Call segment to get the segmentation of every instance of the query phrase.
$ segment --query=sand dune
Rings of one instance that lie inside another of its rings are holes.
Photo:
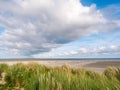
[[[103,61],[97,60],[33,60],[27,61],[29,60],[22,61],[24,60],[20,61],[22,60],[7,61],[2,60],[4,61],[0,61],[0,63],[5,63],[9,65],[12,65],[18,63],[22,63],[26,64],[31,62],[35,62],[41,64],[54,67],[55,66],[60,66],[66,64],[68,64],[72,66],[70,67],[75,67],[75,68],[79,67],[83,67],[88,69],[100,72],[103,72],[105,68],[109,66],[120,67],[120,61],[113,60],[115,61],[107,60],[105,61],[101,60]]]

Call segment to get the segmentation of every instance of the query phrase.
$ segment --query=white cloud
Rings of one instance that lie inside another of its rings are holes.
[[[0,25],[4,27],[5,28],[5,32],[0,36],[0,47],[2,47],[6,50],[12,51],[12,52],[25,55],[31,55],[36,54],[42,52],[47,52],[54,48],[61,46],[63,44],[73,41],[77,39],[91,34],[96,33],[103,31],[108,31],[115,28],[117,26],[111,22],[111,23],[108,22],[108,21],[99,10],[97,10],[95,5],[88,7],[82,5],[79,0],[13,0],[9,1],[7,0],[5,1],[0,1]],[[74,54],[76,52],[70,52]],[[66,55],[69,53],[65,53]],[[86,52],[85,50],[82,51]]]
[[[120,18],[120,4],[114,4],[110,5],[106,7],[101,10],[102,12],[102,14],[103,12],[105,17],[110,19],[111,20],[116,20]]]
[[[65,50],[57,53],[55,52],[47,53],[37,54],[33,55],[33,57],[37,57],[40,58],[38,57],[42,58],[46,58],[47,56],[47,58],[54,57],[69,57],[73,56],[71,57],[78,56],[80,57],[85,56],[93,56],[94,54],[94,58],[97,54],[98,56],[105,55],[112,55],[110,54],[115,55],[120,54],[120,46],[112,45],[110,46],[105,46],[107,47],[103,46],[94,48],[80,48],[77,50]]]

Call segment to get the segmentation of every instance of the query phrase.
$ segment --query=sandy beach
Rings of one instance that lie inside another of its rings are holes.
[[[67,64],[71,66],[72,67],[78,68],[79,67],[83,67],[87,69],[96,71],[97,72],[103,72],[104,71],[106,67],[111,66],[116,67],[120,67],[120,61],[118,60],[107,60],[103,61],[102,59],[102,61],[98,60],[33,60],[27,61],[29,60],[22,61],[24,60],[20,61],[22,60],[6,61],[2,60],[1,62],[0,60],[0,63],[5,63],[9,65],[12,65],[18,63],[22,63],[27,64],[31,62],[36,62],[34,63],[42,64],[48,66],[54,67],[55,66],[61,66],[65,64]]]

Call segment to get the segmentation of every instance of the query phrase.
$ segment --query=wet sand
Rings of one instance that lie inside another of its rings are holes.
[[[109,66],[118,67],[120,67],[120,61],[96,61],[98,62],[90,63],[83,66],[90,67],[103,68],[105,68]]]
[[[42,64],[48,66],[53,66],[51,67],[57,66],[61,66],[65,64],[67,64],[71,66],[72,67],[78,68],[79,67],[83,67],[87,69],[96,71],[97,72],[102,72],[106,69],[105,68],[109,66],[120,67],[120,61],[118,60],[107,60],[103,61],[102,59],[102,61],[98,60],[33,60],[27,61],[29,60],[22,61],[24,60],[20,61],[22,60],[16,60],[14,61],[0,61],[0,63],[5,63],[9,65],[12,65],[18,63],[22,63],[27,64],[31,62],[35,62],[39,64]]]

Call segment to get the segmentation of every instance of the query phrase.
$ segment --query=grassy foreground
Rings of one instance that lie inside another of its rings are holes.
[[[34,63],[30,63],[26,65],[21,63],[16,64],[11,66],[6,65],[8,64],[0,64],[0,71],[1,77],[0,81],[4,83],[0,83],[0,90],[120,90],[120,68],[110,67],[107,68],[103,73],[99,73],[91,71],[81,68],[72,68],[68,65],[64,65],[60,67],[54,67],[54,68]],[[5,78],[4,76],[5,74]]]

